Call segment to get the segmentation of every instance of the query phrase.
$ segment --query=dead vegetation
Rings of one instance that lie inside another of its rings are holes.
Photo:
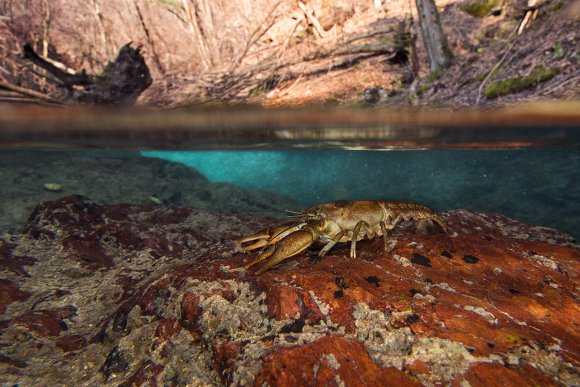
[[[0,82],[37,91],[57,99],[65,92],[46,77],[44,70],[22,60],[22,45],[28,41],[40,53],[64,63],[69,67],[98,74],[119,48],[131,41],[142,46],[153,80],[152,86],[140,99],[141,104],[168,106],[211,103],[254,103],[266,106],[317,104],[362,104],[364,91],[370,88],[382,89],[381,104],[441,106],[451,108],[466,106],[486,106],[530,100],[578,97],[579,68],[578,37],[578,12],[569,11],[574,4],[573,0],[547,0],[536,7],[536,17],[520,35],[515,32],[530,8],[510,0],[501,3],[485,2],[485,10],[474,16],[467,12],[478,1],[438,0],[443,26],[454,58],[448,71],[430,75],[416,20],[415,5],[410,1],[392,0],[376,8],[372,1],[274,0],[239,1],[214,0],[121,0],[117,2],[90,0],[80,3],[67,0],[19,2],[0,0]],[[506,79],[533,79],[544,68],[551,76],[506,88]],[[15,91],[4,88],[11,98],[20,98]],[[502,84],[501,93],[492,90]],[[416,42],[417,61],[413,56]]]

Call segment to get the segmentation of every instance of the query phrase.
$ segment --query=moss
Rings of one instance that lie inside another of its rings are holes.
[[[561,72],[558,68],[546,69],[540,67],[536,69],[528,77],[515,77],[493,82],[486,88],[484,93],[487,98],[491,99],[519,92],[526,89],[537,85],[542,82],[548,81]]]
[[[422,96],[426,91],[430,89],[432,85],[429,83],[427,84],[422,85],[418,88],[417,93],[418,96]]]
[[[437,68],[437,69],[431,72],[428,77],[429,82],[433,82],[439,79],[440,79],[443,74],[443,70],[441,68]]]
[[[158,0],[159,3],[170,6],[181,8],[183,8],[183,5],[181,0]]]
[[[482,18],[488,15],[491,10],[498,4],[498,0],[470,0],[464,4],[460,7],[463,11],[473,16]]]
[[[551,50],[551,59],[554,60],[560,59],[564,57],[565,55],[565,51],[561,43],[557,43]]]

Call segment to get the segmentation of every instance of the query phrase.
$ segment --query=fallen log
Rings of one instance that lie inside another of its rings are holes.
[[[64,102],[91,104],[119,104],[130,105],[134,104],[140,94],[150,86],[152,82],[150,72],[140,51],[140,47],[134,48],[128,43],[120,49],[119,53],[115,60],[107,64],[101,74],[97,75],[86,74],[84,70],[79,73],[72,71],[66,71],[54,64],[54,61],[42,57],[35,52],[31,45],[27,44],[24,47],[24,57],[51,74],[69,91],[68,96],[69,100]]]

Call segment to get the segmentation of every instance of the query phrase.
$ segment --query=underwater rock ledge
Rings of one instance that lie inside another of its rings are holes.
[[[384,253],[381,238],[357,243],[358,259],[348,259],[348,245],[338,245],[318,264],[302,254],[258,276],[239,268],[253,257],[235,252],[233,240],[266,225],[270,220],[240,215],[222,215],[196,209],[141,205],[99,205],[82,196],[71,196],[38,205],[22,232],[0,239],[0,384],[131,385],[338,385],[379,384],[387,380],[394,385],[561,385],[580,385],[578,282],[580,251],[572,238],[555,230],[526,225],[503,216],[456,210],[442,214],[449,227],[448,235],[420,235],[411,226],[398,228],[389,240],[390,251]]]

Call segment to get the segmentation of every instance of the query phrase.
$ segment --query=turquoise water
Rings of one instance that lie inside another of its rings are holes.
[[[440,211],[463,208],[485,212],[500,213],[527,223],[556,228],[580,238],[580,148],[560,148],[554,149],[493,150],[418,150],[396,151],[329,151],[321,150],[299,151],[143,151],[142,156],[161,158],[182,163],[197,169],[211,181],[232,183],[244,188],[269,190],[288,196],[305,206],[341,199],[394,199],[420,202]]]

